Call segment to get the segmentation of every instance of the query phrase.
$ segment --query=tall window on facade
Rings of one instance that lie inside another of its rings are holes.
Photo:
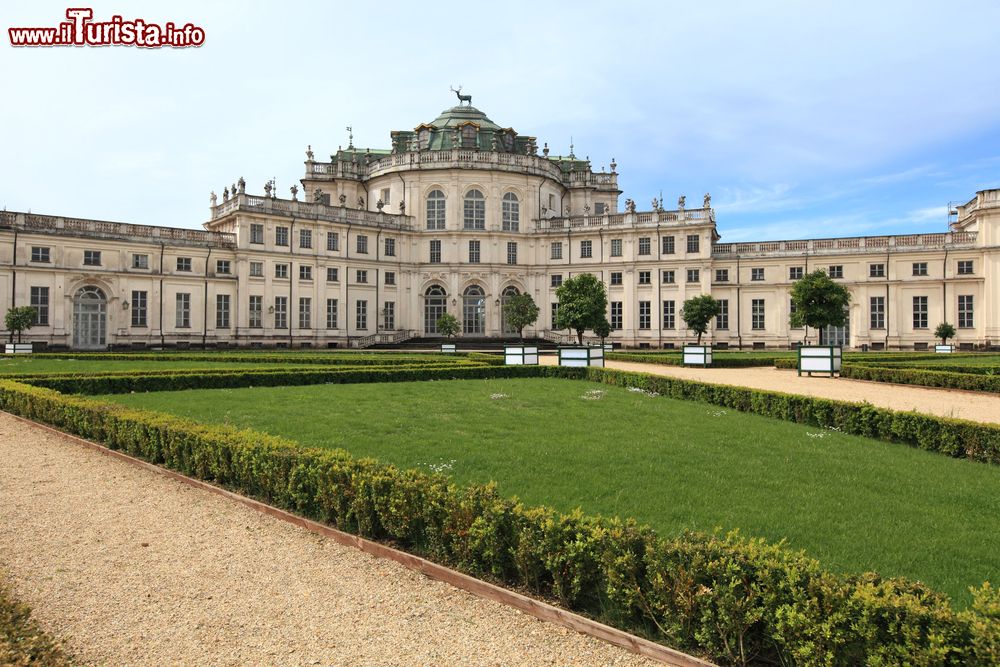
[[[558,312],[559,302],[551,302],[550,307],[550,326],[552,329],[556,329],[556,324]]]
[[[274,327],[277,329],[288,329],[288,297],[282,296],[276,296],[274,303]]]
[[[461,141],[463,149],[475,149],[477,146],[477,129],[474,125],[468,124],[461,128]]]
[[[359,331],[367,331],[367,307],[368,303],[367,300],[358,300],[356,303],[356,329]]]
[[[675,274],[675,270],[663,270],[661,276],[662,274],[662,284],[674,284],[676,281]]]
[[[638,328],[641,330],[647,330],[651,328],[651,301],[638,301],[638,311],[639,317]]]
[[[429,263],[441,263],[442,259],[441,254],[441,240],[429,240]]]
[[[651,271],[638,271],[638,285],[651,285]]]
[[[264,244],[264,225],[260,223],[250,223],[250,244]]]
[[[562,242],[552,242],[550,248],[550,258],[554,260],[562,260]]]
[[[326,273],[327,271],[327,275],[326,282],[339,282],[339,267],[328,267]]]
[[[49,287],[38,287],[32,286],[30,289],[30,306],[35,309],[35,314],[34,325],[39,326],[47,326],[49,323]]]
[[[719,309],[719,313],[716,317],[715,329],[719,330],[728,330],[729,326],[729,314],[728,299],[718,299]]]
[[[286,226],[277,226],[275,229],[275,246],[289,246],[289,228]]]
[[[581,258],[592,258],[592,240],[585,240],[580,242],[580,254]]]
[[[974,295],[958,295],[958,328],[974,328]]]
[[[753,299],[751,302],[751,328],[754,330],[765,330],[765,299]]]
[[[394,286],[396,283],[395,276],[395,272],[391,271],[385,271],[384,274],[384,284],[387,286]]]
[[[339,232],[327,232],[327,251],[339,251]]]
[[[638,253],[640,256],[649,255],[651,254],[651,237],[640,237],[638,241]]]
[[[676,325],[676,302],[673,300],[664,300],[662,303],[662,329],[675,329]]]
[[[463,333],[469,335],[482,335],[485,330],[485,294],[482,288],[476,285],[467,287],[463,294]]]
[[[190,314],[191,310],[191,297],[190,293],[177,293],[175,299],[175,324],[177,328],[190,328],[191,324]]]
[[[248,326],[251,328],[263,328],[263,296],[252,295],[249,297],[248,314]]]
[[[619,271],[610,272],[609,283],[612,286],[619,286],[623,284],[623,273]]]
[[[363,284],[367,284],[368,272],[367,270],[362,270],[358,269],[360,270],[356,270],[356,283]]]
[[[391,301],[388,301],[383,303],[383,325],[386,330],[395,330],[395,303]]]
[[[520,332],[517,329],[513,327],[507,322],[506,311],[506,306],[512,298],[519,295],[519,290],[513,286],[509,286],[503,289],[501,296],[501,326],[503,334],[516,334]]]
[[[437,320],[447,312],[447,295],[443,287],[437,285],[433,285],[426,290],[424,297],[424,332],[427,334],[438,334]]]
[[[923,329],[928,328],[928,296],[914,296],[912,301],[913,305],[913,329]]]
[[[131,291],[131,327],[146,327],[148,323],[148,291],[136,290]]]
[[[661,240],[661,246],[662,254],[675,254],[675,240],[674,236],[670,235],[671,236],[663,236]]]
[[[623,246],[622,239],[611,239],[610,252],[610,257],[619,257],[623,256]]]
[[[481,230],[485,229],[485,199],[482,192],[477,189],[471,189],[465,196],[463,204],[463,228],[469,230]]]
[[[518,244],[515,242],[507,242],[507,265],[517,265],[517,259]]]
[[[357,251],[360,254],[368,254],[368,237],[365,235],[358,235],[356,239]]]
[[[797,311],[797,307],[794,300],[790,299],[789,302],[789,313],[790,317],[793,317]],[[789,329],[800,329],[803,327],[789,324]]]
[[[517,197],[514,193],[507,193],[503,196],[502,203],[502,229],[505,231],[519,231],[519,201]]]
[[[468,259],[469,263],[480,263],[481,259],[481,242],[478,240],[470,240],[468,244]]]
[[[307,229],[303,229],[299,231],[299,240],[301,249],[312,249],[312,231]]]
[[[700,250],[700,237],[697,235],[688,235],[687,238],[687,253],[698,253]]]
[[[326,299],[326,329],[338,329],[338,299]]]
[[[216,295],[216,328],[221,329],[226,329],[230,327],[230,295],[226,294]]]
[[[275,266],[275,279],[288,279],[288,271],[289,265],[284,263],[276,263]]]
[[[312,281],[312,266],[306,265],[299,265],[300,273],[300,280],[308,281]]]
[[[440,190],[433,190],[428,195],[426,202],[426,228],[429,230],[441,230],[445,229],[446,202],[444,193]]]
[[[870,298],[870,305],[869,309],[870,315],[870,329],[885,329],[885,296],[874,296]]]
[[[623,302],[619,301],[610,302],[610,313],[609,322],[612,330],[621,330],[623,326]]]
[[[299,329],[311,329],[311,298],[307,297],[299,297]]]
[[[395,256],[395,238],[385,238],[384,241],[384,255],[388,257]]]

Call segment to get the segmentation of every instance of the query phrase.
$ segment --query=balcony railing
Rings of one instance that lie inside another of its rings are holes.
[[[0,227],[6,227],[32,231],[70,236],[122,240],[147,240],[151,242],[167,242],[178,245],[190,245],[232,248],[236,247],[236,238],[234,234],[220,232],[133,224],[5,211],[0,214]]]
[[[963,220],[972,213],[980,209],[1000,207],[1000,190],[995,189],[981,191],[961,208],[958,219]]]
[[[917,249],[933,249],[949,247],[975,247],[977,232],[951,232],[945,233],[865,237],[855,237],[809,240],[732,243],[713,244],[712,257],[739,256],[756,256],[798,254],[837,254],[875,250],[884,251],[894,249],[904,250]]]
[[[230,199],[219,204],[212,208],[212,221],[235,212],[248,212],[335,222],[346,222],[368,226],[401,230],[408,230],[413,228],[413,220],[411,216],[349,208],[345,206],[332,206],[318,202],[307,202],[251,195],[239,193]]]
[[[537,231],[564,231],[568,229],[580,229],[604,227],[638,227],[662,225],[694,224],[714,221],[714,210],[704,208],[701,209],[641,212],[633,213],[609,213],[598,215],[591,215],[537,219],[535,221]]]

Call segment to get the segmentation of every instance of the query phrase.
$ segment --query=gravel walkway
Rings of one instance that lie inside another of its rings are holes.
[[[541,621],[422,576],[395,564],[335,543],[212,494],[110,458],[0,413],[0,562],[20,599],[32,606],[37,622],[65,644],[85,665],[649,665],[655,663],[605,643]]]
[[[900,411],[914,410],[923,413],[989,423],[1000,423],[1000,395],[977,392],[929,388],[817,376],[798,376],[796,371],[762,367],[738,368],[702,368],[671,366],[656,364],[608,361],[607,368],[640,372],[725,385],[739,386],[853,402],[867,402],[873,405]],[[541,358],[543,364],[555,365],[558,359],[550,356]]]

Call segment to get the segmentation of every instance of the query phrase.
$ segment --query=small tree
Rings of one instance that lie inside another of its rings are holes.
[[[595,328],[604,320],[608,304],[604,284],[591,274],[585,273],[565,281],[557,288],[556,293],[559,303],[555,324],[557,328],[564,328],[576,331],[579,345],[583,345],[583,334],[585,330]]]
[[[530,294],[519,294],[509,298],[503,306],[503,315],[507,324],[518,331],[519,338],[523,339],[523,328],[536,322],[540,311]]]
[[[20,307],[13,307],[8,310],[5,316],[5,325],[10,333],[10,342],[14,343],[14,334],[17,333],[17,343],[21,343],[22,332],[31,328],[35,322],[36,316],[35,308],[30,306],[24,306]]]
[[[956,330],[952,324],[945,322],[941,322],[934,331],[935,336],[941,339],[942,345],[946,345],[949,338],[953,338],[956,334]]]
[[[610,335],[611,331],[611,325],[607,318],[603,318],[593,329],[595,334],[600,338],[602,349],[604,345],[606,337]]]
[[[439,317],[436,323],[438,333],[450,338],[460,332],[461,326],[456,316],[446,313]]]
[[[849,291],[842,285],[833,281],[823,270],[818,270],[804,276],[793,284],[791,291],[791,301],[794,308],[789,320],[792,327],[810,326],[820,331],[828,326],[843,326],[846,320],[850,296]]]
[[[707,332],[710,320],[720,314],[720,303],[710,295],[701,295],[685,300],[681,310],[681,316],[688,329],[697,333],[697,345],[701,343],[701,336]]]

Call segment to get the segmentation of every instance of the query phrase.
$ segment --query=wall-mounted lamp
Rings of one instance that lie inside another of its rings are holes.
[[[127,301],[123,301],[122,304],[122,308],[123,310],[127,310],[129,307],[129,302]]]
[[[274,307],[272,306],[271,305],[268,309],[269,314],[273,314],[274,312]]]
[[[457,299],[453,298],[452,301],[452,306],[457,305]]]
[[[495,305],[499,307],[500,303],[500,299],[496,299],[495,301]]]

